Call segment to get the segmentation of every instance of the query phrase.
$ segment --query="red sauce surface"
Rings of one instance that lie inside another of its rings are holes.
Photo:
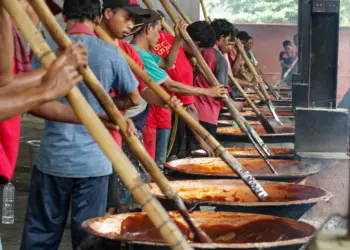
[[[242,134],[241,130],[237,127],[220,127],[217,129],[217,133],[222,134],[234,135],[237,134]],[[293,133],[295,132],[295,128],[294,127],[286,126],[281,126],[279,127],[274,127],[274,128],[277,133],[278,134],[289,133]],[[263,135],[267,135],[267,133],[263,127],[258,125],[259,126],[253,126],[253,127],[258,134]]]
[[[193,217],[199,225],[215,243],[248,243],[271,242],[282,241],[305,237],[312,233],[310,228],[303,228],[301,224],[276,218],[269,218],[262,216],[246,217],[248,218],[237,216],[237,218],[221,216],[215,216],[211,218],[202,217],[193,215]],[[137,214],[127,217],[122,223],[122,227],[121,236],[125,238],[143,241],[163,241],[160,235],[149,219],[147,215],[143,214]],[[179,216],[172,216],[179,228],[190,241],[193,241],[193,235],[184,222],[180,221]]]

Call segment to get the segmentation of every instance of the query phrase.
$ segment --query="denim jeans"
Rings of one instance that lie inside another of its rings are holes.
[[[162,171],[164,168],[164,166],[163,166],[167,159],[167,153],[169,141],[171,133],[171,129],[157,129],[156,142],[156,153],[155,160],[157,164],[161,169]]]

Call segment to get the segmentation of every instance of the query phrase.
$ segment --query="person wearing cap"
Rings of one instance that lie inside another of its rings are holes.
[[[173,80],[165,71],[173,68],[178,55],[181,39],[178,29],[184,28],[184,23],[182,22],[176,25],[175,30],[176,36],[167,57],[163,58],[149,51],[156,48],[160,36],[159,33],[161,29],[160,15],[152,10],[153,16],[147,20],[142,20],[143,28],[136,33],[131,43],[132,43],[142,58],[146,71],[152,79],[163,87],[167,91],[171,93],[184,95],[197,96],[223,97],[227,92],[223,86],[219,86],[208,88],[199,88],[183,84]],[[156,158],[156,126],[147,126],[147,123],[144,133],[144,140],[146,149],[153,158]],[[158,157],[157,158],[160,165],[166,161],[167,146],[163,146],[161,152],[157,151]],[[170,135],[170,129],[165,129],[162,134],[163,145],[167,145]],[[159,119],[157,113],[149,113],[149,120],[153,115],[154,119]]]
[[[18,153],[20,138],[20,115],[27,112],[40,105],[57,99],[67,94],[69,90],[81,80],[81,78],[75,68],[80,65],[86,65],[87,61],[85,48],[75,44],[65,51],[64,54],[55,61],[48,71],[43,69],[30,72],[30,68],[29,57],[17,29],[13,23],[11,28],[11,21],[6,11],[0,5],[0,104],[1,108],[0,117],[0,184],[5,184],[12,179],[14,172]],[[22,52],[26,57],[22,57]]]
[[[150,10],[141,8],[136,2],[108,0],[104,0],[103,5],[101,27],[113,38],[118,42],[120,48],[124,50],[136,63],[139,66],[144,70],[144,65],[139,54],[134,47],[124,40],[122,40],[130,35],[130,30],[123,30],[125,20],[132,20],[132,25],[134,25],[135,19],[140,19],[141,16],[144,20],[150,17]],[[150,89],[147,86],[141,79],[135,76],[139,82],[139,86],[138,88],[142,98],[139,105],[126,110],[126,117],[130,118],[134,122],[137,132],[138,139],[143,143],[143,131],[146,124],[146,120],[150,109],[150,104],[163,107],[166,105],[161,98]],[[132,199],[131,194],[115,172],[109,177],[108,197],[107,202],[108,214],[114,214],[119,208],[119,212],[127,212],[132,204]],[[127,143],[123,142],[123,151],[137,168],[145,181],[147,181],[148,177],[139,161],[126,144]],[[180,101],[174,96],[169,102],[169,104],[178,107],[182,105]]]
[[[51,120],[46,114],[47,110],[38,110],[46,117],[45,126],[37,159],[32,171],[32,176],[29,191],[27,210],[21,245],[21,249],[58,249],[65,226],[69,210],[71,206],[71,223],[72,249],[77,249],[80,243],[91,236],[81,228],[81,223],[88,219],[105,215],[109,174],[113,173],[111,163],[84,126],[75,123],[75,113],[66,109],[68,102],[66,98],[62,98],[56,104],[56,109],[50,109]],[[85,45],[89,55],[88,65],[99,80],[104,89],[108,91],[112,88],[118,95],[114,100],[117,107],[126,109],[140,103],[140,96],[137,89],[138,83],[127,64],[125,60],[115,47],[97,38],[93,31],[100,21],[101,7],[100,0],[70,0],[63,3],[63,17],[67,24],[67,33],[72,41],[79,41]],[[98,113],[105,114],[103,109],[86,84],[81,83],[78,87],[92,108]],[[58,47],[52,39],[46,39],[53,51]],[[35,69],[41,66],[38,59],[34,57],[32,65]],[[58,115],[68,123],[51,121]]]

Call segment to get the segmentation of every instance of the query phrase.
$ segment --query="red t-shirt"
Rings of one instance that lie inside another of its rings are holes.
[[[192,66],[190,62],[186,56],[184,49],[180,47],[177,59],[175,63],[173,68],[167,71],[168,74],[172,80],[182,83],[189,86],[193,86],[193,71]],[[174,41],[174,37],[171,35],[161,30],[160,34],[160,38],[157,45],[155,49],[151,51],[156,54],[163,58],[165,58],[169,53],[171,49],[172,45]],[[183,103],[185,105],[194,104],[194,96],[178,95],[177,96]]]
[[[0,123],[0,170],[1,182],[7,183],[12,179],[15,169],[18,152],[20,141],[20,115],[9,120]],[[15,59],[12,65],[14,65],[13,70],[14,74],[16,74],[16,70]]]
[[[193,86],[193,74],[192,67],[189,61],[186,56],[184,49],[180,47],[178,56],[173,68],[167,71],[168,74],[171,79],[190,86]],[[171,110],[162,107],[152,106],[146,123],[148,127],[156,128],[171,129]],[[163,58],[165,58],[169,53],[174,40],[173,36],[161,30],[160,34],[160,38],[156,47],[153,51],[152,49],[151,52],[156,54]],[[176,95],[183,103],[185,105],[194,104],[194,96]]]
[[[198,111],[199,119],[201,121],[216,125],[218,120],[219,114],[222,107],[222,103],[219,99],[203,96],[195,96],[195,105]],[[228,67],[226,59],[221,55],[223,54],[212,48],[208,49],[202,51],[202,55],[211,70],[219,82],[226,82],[228,75]],[[210,86],[207,80],[202,75],[198,75],[195,80],[194,85],[197,87],[205,88],[209,88]]]

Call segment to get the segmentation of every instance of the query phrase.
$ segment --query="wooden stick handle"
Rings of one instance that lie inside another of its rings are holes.
[[[174,31],[171,27],[166,21],[163,17],[161,21],[162,24],[162,28],[163,27],[165,31],[173,36],[175,36],[175,32]],[[143,0],[144,4],[148,7],[147,8],[152,10],[156,12],[158,12],[156,8],[153,5],[150,0]]]
[[[225,162],[227,162],[233,166],[232,164],[236,164],[234,170],[244,180],[257,196],[261,198],[258,199],[264,199],[268,196],[265,191],[261,192],[260,185],[256,186],[255,182],[251,187],[252,178],[250,174],[245,170],[239,162],[228,153],[225,149],[204,127],[194,120],[192,116],[188,114],[184,108],[179,108],[175,109],[171,109],[175,112],[186,122],[188,126],[198,133],[208,144],[214,151],[217,155],[225,159],[230,158]],[[122,50],[119,49],[120,52],[124,57],[128,63],[133,72],[137,75],[159,96],[166,102],[170,99],[170,95],[166,92],[156,83],[149,77],[147,73],[140,68],[133,60],[132,58]],[[112,44],[113,44],[113,40],[107,36],[101,36],[102,39]],[[97,34],[101,34],[98,30],[101,28],[97,28],[96,31]]]
[[[291,66],[285,73],[283,76],[283,80],[285,81],[285,80],[289,75],[292,70],[298,61],[298,58],[296,58]]]
[[[180,6],[178,4],[175,0],[170,0],[170,1],[172,4],[182,17],[188,24],[192,24],[192,23],[190,19]]]
[[[260,87],[261,91],[263,95],[266,100],[271,100],[271,99],[268,93],[265,88],[263,81],[259,74],[257,72],[254,66],[251,61],[248,57],[246,52],[243,46],[236,43],[236,47],[237,49],[241,54],[250,71],[253,75],[255,79],[258,83]]]
[[[166,242],[174,249],[191,249],[181,232],[158,201],[153,197],[147,185],[144,184],[139,176],[137,171],[127,157],[120,149],[88,103],[77,87],[75,87],[68,93],[67,98],[78,116],[82,122],[107,156],[111,161],[116,170],[124,182],[132,192],[135,198],[143,207],[156,227],[158,227]],[[56,58],[51,49],[42,37],[29,17],[16,1],[10,0],[3,0],[0,2],[13,18],[17,26],[26,40],[31,46],[34,52],[38,57],[46,68],[49,68]],[[42,4],[48,9],[44,1],[41,1]]]
[[[203,70],[204,70],[205,74],[208,78],[209,83],[213,86],[216,86],[220,84],[217,80],[213,73],[210,69],[206,62],[198,50],[191,38],[188,34],[186,30],[181,30],[181,35],[185,42],[187,43],[195,57],[196,58],[198,63]],[[160,2],[163,6],[163,7],[167,12],[174,23],[178,23],[178,19],[175,13],[167,0],[160,0]]]
[[[220,157],[240,176],[251,189],[256,196],[260,199],[265,199],[268,195],[259,183],[252,177],[248,171],[246,171],[237,159],[236,159],[225,150],[214,137],[210,136],[209,138],[205,137],[204,138],[207,142],[210,141],[217,143],[219,145],[218,150]],[[208,83],[212,86],[218,86],[219,84],[216,78],[199,51],[192,40],[188,34],[186,30],[181,29],[180,32],[181,35],[192,51],[200,66],[204,71],[208,79]],[[240,125],[244,119],[239,113],[239,112],[235,107],[232,101],[228,98],[223,101],[228,110],[232,116],[235,121]],[[163,6],[163,7],[167,12],[174,23],[177,23],[178,19],[167,0],[160,0],[160,2]],[[240,129],[244,129],[244,126],[240,126]],[[202,133],[196,132],[200,134]]]
[[[201,230],[191,218],[187,209],[184,203],[163,173],[162,173],[157,165],[150,156],[145,149],[139,140],[134,136],[134,138],[131,138],[126,131],[124,138],[131,150],[132,150],[139,160],[155,180],[160,189],[165,196],[170,199],[174,201],[178,207],[181,213],[189,224],[191,228],[195,233],[197,239],[198,239],[202,242],[208,243],[212,242],[208,236]],[[118,49],[118,44],[100,27],[96,27],[95,32],[98,37],[103,40],[117,47]]]
[[[249,97],[238,82],[236,78],[229,73],[229,79],[233,82],[235,86],[251,107],[256,114],[258,115],[262,115],[261,111],[258,109],[254,103]]]
[[[207,11],[203,0],[200,0],[200,2],[202,10],[205,20],[205,22],[206,20],[209,24],[211,21],[207,13]]]

